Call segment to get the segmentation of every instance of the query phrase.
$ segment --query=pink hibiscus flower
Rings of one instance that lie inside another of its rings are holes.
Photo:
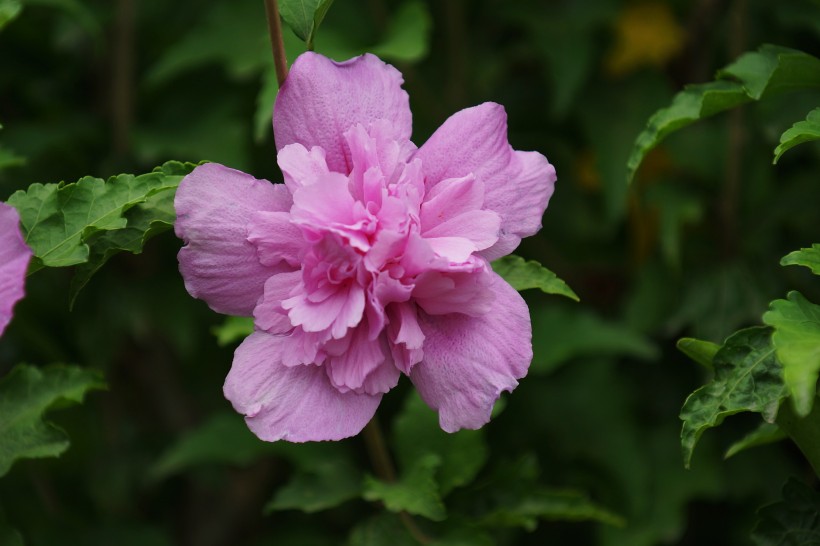
[[[541,153],[514,151],[507,142],[506,115],[502,106],[490,102],[457,112],[419,149],[411,141],[411,112],[400,72],[371,54],[340,63],[309,52],[297,58],[276,100],[273,130],[285,184],[273,184],[214,163],[199,166],[181,182],[176,198],[176,234],[188,244],[179,253],[180,269],[190,295],[205,300],[216,312],[255,317],[255,331],[238,347],[223,392],[258,437],[271,441],[335,440],[358,434],[373,416],[383,394],[395,387],[401,374],[408,375],[427,404],[438,411],[442,428],[448,432],[485,425],[501,391],[511,391],[526,373],[532,357],[530,320],[527,306],[517,292],[492,271],[488,261],[506,255],[525,237],[537,232],[556,179],[554,169]]]
[[[19,226],[19,216],[16,209],[0,201],[0,335],[2,335],[13,314],[13,306],[24,296],[24,288],[25,276],[32,251],[25,243],[21,234]]]

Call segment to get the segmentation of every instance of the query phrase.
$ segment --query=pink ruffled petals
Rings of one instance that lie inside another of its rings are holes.
[[[517,380],[525,376],[532,358],[531,327],[527,305],[516,291],[494,273],[489,273],[492,277],[490,288],[495,294],[492,312],[476,317],[459,314],[451,314],[435,316],[421,313],[418,321],[424,334],[424,360],[411,369],[410,377],[425,402],[439,412],[440,425],[446,432],[454,432],[462,428],[478,429],[489,421],[493,406],[502,391],[512,391],[518,384]]]
[[[277,162],[283,174],[285,184],[292,194],[302,187],[313,183],[324,175],[330,172],[325,157],[325,151],[321,147],[315,146],[308,150],[300,144],[291,144],[281,149],[277,156]]]
[[[11,320],[14,305],[24,296],[25,277],[29,262],[33,254],[31,249],[25,244],[20,229],[20,222],[19,215],[16,209],[4,203],[0,203],[0,335],[2,335],[6,327]]]
[[[301,287],[301,271],[294,271],[273,275],[266,281],[263,296],[258,303],[253,313],[255,329],[266,331],[273,334],[287,334],[295,327],[291,322],[286,309],[282,308],[282,301],[291,297]]]
[[[479,259],[476,268],[470,271],[427,271],[417,278],[413,292],[413,299],[425,313],[432,315],[463,314],[478,317],[488,313],[494,309],[495,294],[491,287],[495,274],[484,264]]]
[[[285,440],[295,442],[338,440],[358,434],[374,415],[382,395],[358,394],[354,392],[343,393],[330,384],[325,370],[315,366],[284,366],[281,360],[282,346],[287,337],[257,332],[252,334],[237,348],[232,367],[225,381],[224,394],[238,412],[243,414],[250,429],[260,438],[267,441]]]

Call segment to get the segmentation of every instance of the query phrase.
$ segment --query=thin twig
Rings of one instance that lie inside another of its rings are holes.
[[[280,88],[286,79],[288,74],[287,59],[286,57],[281,24],[277,2],[277,0],[265,0],[265,4],[268,27],[271,40],[272,50],[277,79]]]

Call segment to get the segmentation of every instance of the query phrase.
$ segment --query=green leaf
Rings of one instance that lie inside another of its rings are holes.
[[[280,14],[283,19],[299,38],[303,40],[306,44],[308,49],[312,51],[316,32],[334,0],[280,0],[279,5]]]
[[[686,400],[680,414],[683,424],[681,431],[681,442],[685,467],[689,468],[694,448],[703,432],[722,423],[726,417],[741,412],[760,412],[766,421],[771,422],[775,419],[780,401],[787,395],[782,378],[782,368],[775,357],[770,338],[770,329],[761,327],[754,327],[738,331],[729,337],[714,357],[715,376],[711,382],[693,392]]]
[[[22,9],[22,3],[18,0],[0,0],[0,30],[1,30],[18,16]]]
[[[813,274],[820,275],[820,244],[813,244],[811,248],[803,248],[797,251],[792,252],[781,259],[780,264],[784,266],[791,265],[798,265],[810,268]]]
[[[690,338],[682,338],[676,343],[677,348],[687,356],[705,368],[710,371],[714,371],[713,360],[715,355],[720,348],[720,345],[707,341]]]
[[[509,255],[492,262],[493,270],[518,291],[534,288],[539,288],[543,293],[562,295],[579,302],[578,297],[566,283],[536,261],[526,261],[517,255]]]
[[[772,45],[765,45],[755,52],[747,52],[730,65],[718,72],[717,81],[688,86],[674,97],[671,105],[656,112],[649,120],[647,126],[637,138],[627,164],[627,181],[630,182],[647,153],[670,134],[694,122],[748,102],[760,100],[783,92],[820,87],[820,59],[796,50]]]
[[[394,452],[402,469],[409,471],[417,460],[433,454],[440,459],[440,465],[437,469],[436,478],[442,495],[447,495],[453,488],[470,483],[481,469],[487,460],[488,451],[482,430],[462,430],[451,434],[443,431],[439,425],[437,414],[424,403],[414,390],[406,400],[405,406],[393,423]]]
[[[398,481],[393,483],[386,483],[369,476],[365,477],[364,499],[371,501],[382,501],[387,509],[393,512],[407,512],[438,521],[445,519],[446,513],[444,505],[439,495],[438,488],[434,477],[438,468],[442,462],[440,457],[431,454],[423,456],[415,460],[413,466],[406,470]]]
[[[254,321],[253,317],[247,317],[227,316],[221,325],[213,327],[211,331],[217,338],[217,343],[220,347],[224,347],[248,336],[254,331]]]
[[[432,28],[432,19],[425,4],[418,0],[410,0],[403,3],[391,18],[384,40],[372,48],[372,52],[378,56],[400,62],[413,62],[418,61],[426,57],[429,51],[429,38]]]
[[[776,424],[763,422],[755,429],[749,433],[740,440],[732,444],[727,450],[724,455],[724,459],[728,459],[741,452],[750,448],[778,442],[789,436]]]
[[[45,266],[61,267],[85,263],[92,259],[89,243],[94,235],[104,231],[123,230],[129,224],[125,214],[131,208],[146,201],[157,193],[175,189],[184,175],[191,171],[195,165],[169,162],[150,173],[138,176],[125,174],[112,177],[105,181],[99,178],[85,177],[72,184],[33,184],[26,190],[21,190],[13,194],[7,201],[20,212],[22,230],[27,244],[33,249],[35,258],[29,269],[29,274]],[[102,255],[106,255],[108,241],[104,238],[101,242]],[[134,243],[134,248],[141,248],[141,244]]]
[[[783,153],[797,145],[802,143],[820,139],[820,108],[817,108],[808,113],[806,120],[797,122],[789,129],[784,132],[780,138],[780,144],[775,148],[774,152],[775,156],[772,164],[776,164]]]
[[[785,485],[783,489],[783,500],[774,504],[761,508],[758,512],[758,521],[752,533],[752,540],[758,546],[815,546],[820,543],[820,519],[818,515],[820,511],[820,494],[792,477]]]
[[[348,542],[349,546],[418,546],[418,542],[411,536],[398,516],[391,513],[383,513],[357,524],[352,531]]]
[[[820,306],[807,301],[800,293],[793,291],[788,294],[788,300],[776,300],[771,302],[769,311],[764,314],[762,322],[774,328],[772,341],[777,353],[777,358],[783,366],[783,377],[793,401],[797,415],[804,416],[810,412],[817,390],[817,380],[820,373]]]
[[[302,463],[300,468],[286,485],[277,490],[273,498],[265,507],[266,512],[280,510],[295,509],[310,513],[328,509],[360,496],[363,489],[363,475],[350,458],[341,456],[339,450],[324,450],[328,455],[309,464]],[[299,459],[294,457],[294,462],[299,463]]]
[[[56,426],[43,420],[43,414],[59,403],[81,403],[87,391],[106,387],[97,372],[73,366],[53,365],[41,369],[33,366],[19,365],[0,381],[0,476],[5,475],[17,459],[30,458],[55,457],[64,452],[70,443],[66,434]]]
[[[275,444],[263,442],[251,433],[241,417],[235,413],[217,413],[200,426],[186,433],[169,448],[149,470],[148,475],[151,480],[160,480],[193,467],[205,464],[228,464],[242,466],[249,464],[261,457],[276,451]]]

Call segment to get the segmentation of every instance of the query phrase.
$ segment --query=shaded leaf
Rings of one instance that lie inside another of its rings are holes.
[[[254,321],[253,317],[249,317],[227,316],[221,325],[212,327],[211,331],[217,338],[217,343],[221,348],[244,338],[254,332]]]
[[[779,403],[787,394],[782,378],[782,369],[774,355],[774,348],[771,344],[769,328],[755,327],[738,331],[728,338],[713,359],[715,375],[711,382],[693,392],[686,400],[680,414],[683,424],[681,431],[681,442],[685,467],[689,467],[694,448],[703,432],[722,423],[726,417],[741,412],[760,412],[769,423],[776,417]]]
[[[789,436],[776,424],[763,422],[755,429],[749,433],[740,440],[732,444],[727,450],[724,455],[724,459],[728,459],[741,452],[754,447],[775,443],[787,438]]]
[[[790,128],[781,135],[779,144],[775,149],[773,163],[776,164],[783,153],[797,145],[802,143],[820,139],[820,108],[817,108],[808,113],[806,120],[797,122]]]
[[[312,457],[307,465],[301,457],[293,457],[293,461],[299,468],[288,483],[276,491],[272,499],[265,507],[266,512],[280,510],[295,509],[310,513],[332,508],[346,501],[359,497],[363,488],[363,473],[342,450],[333,449],[333,444],[318,448],[324,457]]]
[[[820,494],[803,483],[791,478],[785,485],[783,489],[783,500],[762,508],[758,511],[758,521],[752,533],[752,540],[758,546],[815,546],[820,543]]]
[[[21,190],[13,194],[7,201],[20,212],[22,230],[26,243],[32,248],[35,257],[29,269],[29,274],[45,266],[60,267],[85,263],[91,259],[90,241],[94,235],[104,231],[121,230],[128,227],[125,212],[160,192],[176,188],[183,176],[192,170],[195,165],[169,162],[150,173],[137,176],[126,174],[114,176],[105,181],[99,178],[85,177],[72,184],[33,184],[26,190]],[[103,256],[112,248],[104,238],[101,242]],[[141,244],[134,243],[134,247],[141,248]]]
[[[371,501],[382,501],[387,509],[393,512],[406,512],[439,521],[445,519],[446,515],[445,507],[438,493],[438,487],[434,477],[438,468],[441,464],[441,459],[435,455],[425,455],[415,460],[413,465],[405,471],[397,482],[391,483],[386,483],[369,476],[365,478],[365,484],[364,499]]]
[[[755,101],[788,91],[820,87],[820,59],[799,51],[779,46],[765,45],[755,52],[747,52],[717,74],[717,81],[688,86],[674,97],[671,105],[658,111],[649,119],[647,126],[637,138],[627,164],[627,182],[631,180],[647,153],[671,133],[699,120],[751,101]]]
[[[51,457],[58,456],[66,450],[70,443],[66,434],[56,426],[43,420],[43,413],[60,403],[81,403],[88,391],[106,387],[97,372],[73,366],[53,365],[41,369],[33,366],[19,365],[0,381],[0,476],[5,475],[17,459]]]
[[[411,536],[397,515],[389,513],[384,513],[361,522],[354,527],[349,538],[348,546],[418,546],[418,542]]]
[[[790,253],[781,259],[780,264],[784,266],[791,265],[798,265],[808,267],[816,275],[820,275],[820,244],[813,244],[811,248],[804,248]]]
[[[312,50],[316,32],[334,0],[279,0],[279,7],[280,15],[298,37],[306,43],[308,49]]]
[[[372,48],[372,53],[384,58],[400,62],[413,62],[418,61],[426,57],[429,51],[430,34],[432,29],[432,19],[426,6],[423,2],[416,0],[410,0],[403,3],[391,18],[384,40]]]
[[[461,430],[452,434],[444,432],[439,426],[437,413],[429,408],[414,390],[408,397],[403,411],[398,415],[393,424],[394,451],[401,467],[407,471],[411,469],[417,460],[429,455],[437,456],[441,461],[435,475],[442,495],[449,493],[453,488],[470,483],[486,462],[488,451],[482,430]]]
[[[492,262],[493,270],[514,288],[519,291],[533,288],[537,288],[546,293],[551,294],[563,295],[575,301],[579,301],[578,297],[566,283],[549,270],[536,261],[526,261],[519,256],[509,255]]]
[[[800,293],[793,291],[788,294],[788,300],[776,300],[771,302],[769,311],[764,314],[762,322],[774,328],[772,342],[777,353],[777,358],[783,366],[783,378],[791,396],[796,412],[801,416],[807,415],[811,410],[817,390],[817,380],[820,373],[820,306],[807,301]]]
[[[482,518],[482,524],[489,527],[505,526],[522,527],[529,531],[536,530],[539,520],[558,521],[594,521],[620,527],[625,525],[624,519],[591,501],[586,494],[575,490],[567,489],[540,488],[511,502]]]
[[[705,368],[710,371],[714,371],[713,360],[715,355],[720,348],[720,345],[707,341],[691,338],[680,338],[676,344],[677,348],[687,356]]]

